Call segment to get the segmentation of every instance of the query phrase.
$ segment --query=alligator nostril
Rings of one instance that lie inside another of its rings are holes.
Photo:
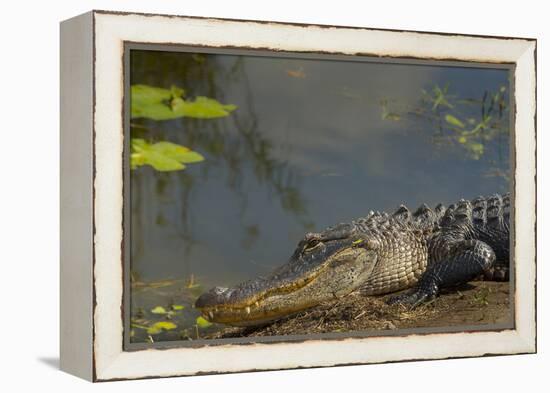
[[[195,305],[196,308],[201,308],[210,306],[214,306],[227,299],[228,292],[230,292],[228,288],[220,287],[215,287],[204,293],[196,300]]]

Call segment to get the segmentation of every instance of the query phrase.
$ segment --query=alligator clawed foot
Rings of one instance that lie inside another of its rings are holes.
[[[414,291],[403,294],[390,297],[386,302],[389,305],[399,304],[404,306],[411,310],[431,300],[432,296],[428,293],[424,291],[418,290],[414,290]]]

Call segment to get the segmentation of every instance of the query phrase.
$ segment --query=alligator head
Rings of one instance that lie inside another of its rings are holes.
[[[320,233],[309,233],[301,240],[287,263],[266,276],[247,281],[231,288],[216,287],[201,295],[197,300],[195,306],[208,321],[238,326],[259,325],[295,313],[336,297],[341,297],[355,290],[362,284],[372,271],[377,262],[378,254],[375,250],[376,244],[359,232],[353,224],[339,224]]]

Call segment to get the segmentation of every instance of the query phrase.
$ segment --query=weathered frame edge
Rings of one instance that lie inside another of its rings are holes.
[[[90,381],[94,380],[93,351],[93,198],[93,62],[93,12],[89,12],[61,22],[60,27],[60,277],[60,342],[60,369],[66,372]]]
[[[515,343],[518,344],[521,342],[521,349],[517,348],[516,351],[518,352],[507,352],[510,353],[531,353],[536,351],[536,325],[532,326],[528,326],[535,331],[526,331],[522,329],[520,336],[516,336],[519,341]],[[533,115],[535,121],[534,128],[529,125],[528,129],[529,135],[527,135],[529,138],[533,137],[535,144],[532,149],[536,151],[536,96],[534,100],[530,99],[525,103],[525,107],[528,104],[534,106]],[[526,49],[524,55],[530,56],[532,60],[533,53],[534,51],[535,55],[534,69],[535,75],[532,76],[532,79],[536,81],[536,45],[536,41],[534,42],[526,42]],[[113,376],[111,371],[106,374],[111,374],[110,379],[109,377],[105,378],[106,375],[102,375],[99,379],[95,378],[93,379],[100,380],[107,380],[120,379]],[[155,376],[170,376],[183,375],[179,373],[170,374],[169,372],[166,374],[158,375],[152,374],[148,377]],[[532,188],[536,186],[536,178],[535,176],[534,183],[528,187],[531,192]],[[432,356],[431,359],[446,358],[445,356]],[[536,208],[536,194],[535,198],[530,200],[529,202],[533,202]],[[534,167],[532,168],[534,172],[533,175],[537,176],[536,175],[536,161]],[[529,229],[528,233],[531,234],[537,227]],[[536,271],[532,277],[534,282],[536,283]],[[115,363],[119,360],[118,357],[111,359]],[[528,111],[522,111],[525,118],[525,112],[532,113],[530,112],[531,106]],[[533,314],[534,323],[536,323],[536,314]],[[526,313],[529,314],[525,316],[528,321],[530,317],[530,313]],[[535,295],[536,288],[534,288],[532,295]],[[398,361],[407,361],[407,357],[404,357],[403,360]],[[236,372],[234,371],[217,371],[220,372]],[[146,376],[137,377],[135,376],[131,378],[142,378]],[[533,119],[529,117],[528,121],[533,121]],[[528,93],[530,94],[533,92],[529,89]],[[534,256],[536,261],[536,249]],[[316,367],[313,365],[309,365],[308,367]],[[241,372],[246,369],[242,369],[237,372]],[[536,88],[536,82],[535,83],[533,89]],[[502,354],[506,354],[506,351],[503,351]],[[122,377],[123,380],[129,377]],[[529,160],[529,165],[531,165],[531,160]],[[536,216],[532,218],[536,221]],[[477,356],[475,355],[466,355],[469,356]],[[495,353],[491,353],[492,355],[497,354]],[[111,367],[108,367],[112,372]],[[536,300],[533,298],[529,300]],[[534,44],[531,47],[530,44]],[[524,58],[527,56],[521,56]],[[531,175],[529,172],[529,178]],[[488,353],[484,354],[488,356]],[[336,362],[334,365],[338,365]],[[281,368],[287,368],[286,366]],[[105,368],[103,371],[107,371]],[[195,374],[201,374],[200,372]],[[530,149],[529,153],[532,151]],[[104,374],[103,372],[100,374]]]

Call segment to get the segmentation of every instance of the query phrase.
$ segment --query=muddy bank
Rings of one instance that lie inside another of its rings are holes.
[[[380,297],[369,297],[358,294],[352,294],[341,299],[325,303],[313,308],[262,327],[248,328],[229,327],[201,338],[227,338],[309,334],[373,330],[391,330],[403,328],[434,327],[469,325],[484,325],[509,322],[512,318],[510,300],[510,286],[508,282],[497,283],[480,281],[470,283],[455,290],[447,292],[429,303],[410,310],[398,305],[389,306],[385,302],[388,296]]]

